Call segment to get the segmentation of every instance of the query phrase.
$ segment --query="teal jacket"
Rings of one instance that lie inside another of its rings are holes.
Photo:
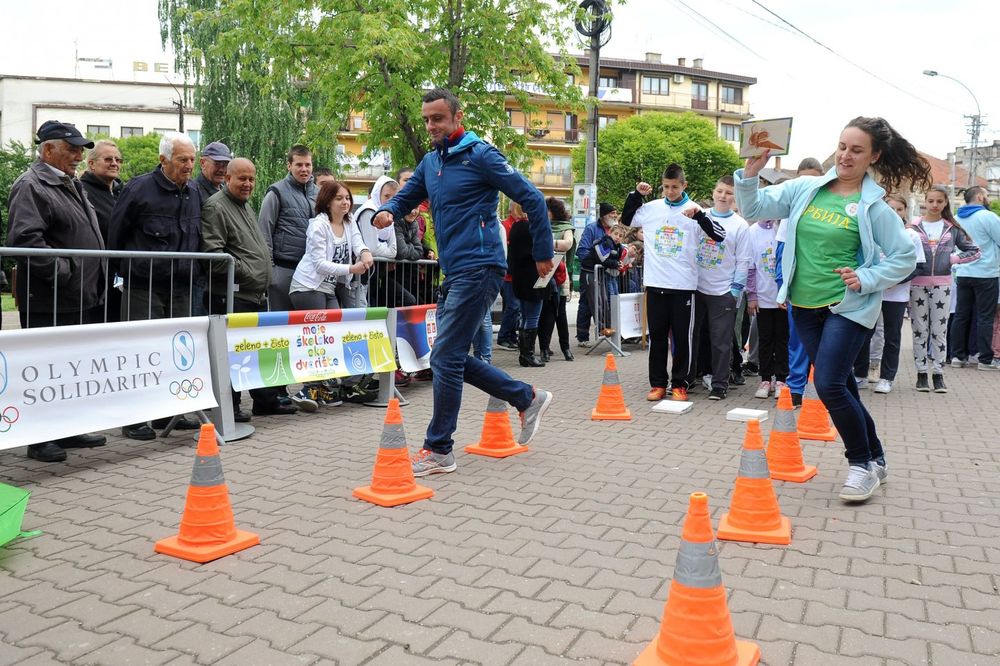
[[[845,294],[840,302],[830,307],[831,311],[870,329],[875,327],[880,311],[883,290],[899,283],[912,273],[916,265],[916,252],[898,216],[884,201],[885,191],[867,174],[862,183],[858,220],[861,245],[858,253],[856,273],[862,286],[858,292],[845,288]],[[740,214],[748,220],[788,218],[787,236],[781,264],[784,280],[776,299],[780,303],[788,301],[788,289],[794,279],[796,227],[801,216],[820,188],[836,179],[836,168],[832,169],[822,176],[799,178],[758,190],[758,178],[744,178],[742,168],[734,173],[736,199]]]
[[[956,265],[955,272],[956,277],[981,278],[996,278],[1000,276],[1000,219],[991,211],[980,205],[966,205],[958,208],[957,215],[959,223],[980,249],[981,255],[978,260],[967,263]]]

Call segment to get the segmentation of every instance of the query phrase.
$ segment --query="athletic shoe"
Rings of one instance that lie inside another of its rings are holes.
[[[659,387],[654,387],[647,393],[646,400],[653,402],[657,402],[665,399],[667,391],[665,388]]]
[[[754,395],[755,398],[763,399],[767,399],[773,389],[771,381],[762,381],[759,385]]]
[[[511,351],[519,351],[518,343],[507,340],[499,341],[496,343],[496,347],[502,350]]]
[[[394,376],[394,385],[397,387],[404,387],[410,384],[411,380],[410,375],[400,370],[396,370]]]
[[[780,381],[776,381],[774,387],[773,394],[776,399],[780,398],[782,388],[788,385],[784,382]]]
[[[446,454],[439,454],[427,449],[421,449],[412,460],[412,469],[414,477],[424,477],[432,474],[449,473],[456,470],[457,466],[453,452]]]
[[[726,390],[719,388],[713,388],[709,396],[709,400],[722,400],[726,398],[727,394]]]
[[[916,390],[919,392],[929,392],[930,390],[928,379],[928,373],[924,372],[918,372],[917,375]]]
[[[881,485],[886,484],[888,474],[887,465],[884,461],[880,462],[876,460],[872,461],[872,465]]]
[[[412,376],[415,381],[431,381],[433,378],[433,374],[431,369],[425,369],[417,372]]]
[[[707,374],[702,377],[702,382],[705,387],[708,391],[712,391],[713,388],[712,383],[712,374]]]
[[[997,365],[994,365],[991,360],[991,363],[986,364],[979,362],[977,364],[977,369],[981,371],[992,371],[1000,369]]]
[[[361,404],[371,402],[378,398],[378,390],[371,390],[358,384],[346,387],[342,387],[341,392],[341,399],[346,402]]]
[[[868,379],[865,377],[859,377],[855,376],[856,385],[859,390],[868,388]]]
[[[935,393],[947,393],[948,390],[945,384],[944,379],[942,374],[933,374],[932,377],[933,389]]]
[[[290,397],[293,403],[301,410],[305,412],[317,412],[319,405],[318,399],[319,390],[318,386],[313,385],[309,386],[305,386],[298,392]]]
[[[535,389],[533,400],[526,410],[520,413],[520,417],[522,428],[518,438],[518,443],[522,445],[527,445],[532,440],[541,424],[541,419],[551,403],[553,397],[552,393],[539,389]]]
[[[870,383],[877,383],[880,379],[880,371],[881,359],[871,359],[870,369],[867,377]]]
[[[791,395],[792,400],[793,408],[799,408],[802,406],[803,398],[803,394],[799,393],[794,393],[794,391]]]
[[[951,360],[951,366],[954,368],[962,368],[967,366],[968,362],[957,357],[953,357]]]
[[[742,367],[742,374],[745,376],[754,376],[759,375],[759,369],[758,365],[750,362],[745,362]]]
[[[322,385],[317,390],[316,400],[320,406],[329,407],[335,407],[343,405],[343,401],[340,397],[340,392],[339,387],[332,389],[326,385]]]
[[[744,376],[741,372],[734,372],[736,371],[730,373],[730,384],[734,386],[742,386],[746,384],[746,380]]]
[[[875,393],[886,394],[890,393],[892,389],[892,381],[885,379],[879,379],[876,385],[873,390]]]
[[[674,401],[688,401],[688,394],[687,389],[683,388],[673,388],[671,392],[671,399]]]
[[[876,465],[871,462],[864,466],[851,465],[839,496],[843,500],[847,502],[863,502],[869,499],[880,484],[878,473],[874,469]]]
[[[588,340],[578,340],[577,345],[580,348],[588,348],[592,347],[592,343]]]
[[[994,358],[991,364],[994,368],[999,369],[1000,369],[1000,358]]]

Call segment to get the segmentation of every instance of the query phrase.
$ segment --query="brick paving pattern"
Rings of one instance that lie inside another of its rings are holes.
[[[657,633],[689,492],[707,490],[715,522],[726,509],[739,461],[742,427],[723,418],[733,406],[758,407],[750,380],[723,402],[708,402],[703,388],[692,393],[696,410],[684,416],[651,414],[646,403],[645,352],[617,361],[633,422],[590,422],[604,363],[598,354],[536,370],[516,367],[516,354],[496,351],[497,365],[555,392],[555,403],[529,453],[500,461],[458,453],[458,472],[426,478],[436,496],[412,505],[385,510],[350,498],[352,489],[369,481],[384,411],[353,405],[290,417],[254,418],[255,437],[223,447],[222,458],[238,527],[260,533],[263,544],[202,566],[152,553],[153,541],[176,533],[195,451],[189,432],[142,444],[113,436],[105,448],[70,451],[66,464],[43,464],[25,459],[23,450],[0,452],[0,481],[32,490],[25,526],[45,533],[0,549],[0,664],[251,664],[482,665],[629,664]],[[891,478],[867,505],[849,507],[835,497],[846,470],[841,443],[804,443],[805,460],[819,466],[819,475],[807,484],[775,483],[783,512],[793,520],[793,543],[786,548],[722,542],[720,558],[737,636],[759,642],[765,664],[1000,665],[1000,461],[996,395],[1000,373],[948,369],[949,395],[917,394],[907,348],[896,388],[889,396],[862,393],[886,442]],[[425,382],[403,389],[411,404],[402,410],[411,451],[420,446],[430,410],[431,386]],[[460,446],[477,441],[487,396],[468,387],[456,442]]]

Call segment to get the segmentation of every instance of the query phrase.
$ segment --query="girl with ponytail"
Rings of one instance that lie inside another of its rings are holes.
[[[905,280],[916,267],[916,250],[899,217],[883,199],[886,187],[897,190],[901,184],[922,188],[930,186],[930,166],[909,143],[882,118],[859,117],[850,121],[840,134],[835,154],[835,166],[823,176],[796,179],[758,190],[758,174],[768,161],[769,153],[751,159],[735,174],[737,207],[747,220],[787,218],[787,236],[782,259],[783,282],[777,298],[779,303],[790,303],[797,333],[814,367],[814,385],[844,442],[849,469],[839,497],[848,502],[865,502],[888,476],[884,453],[873,419],[860,400],[852,365],[880,315],[883,291]]]

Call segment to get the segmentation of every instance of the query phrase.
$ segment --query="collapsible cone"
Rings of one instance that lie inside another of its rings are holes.
[[[433,497],[432,489],[416,484],[404,432],[398,399],[393,398],[388,403],[380,446],[378,451],[370,485],[354,489],[352,496],[384,507],[391,507]]]
[[[621,386],[613,354],[609,353],[606,356],[606,363],[601,387],[596,407],[592,411],[592,420],[631,420],[631,414],[625,403]]]
[[[658,637],[635,659],[634,666],[755,666],[762,656],[756,644],[735,639],[718,561],[718,550],[711,526],[706,493],[697,492],[691,494],[674,571]]]
[[[239,530],[235,527],[234,518],[220,460],[214,425],[205,423],[201,428],[194,466],[178,534],[155,543],[154,551],[160,553],[200,563],[208,562],[258,544],[260,540],[257,534]]]
[[[484,420],[480,439],[478,443],[467,446],[463,449],[468,453],[498,458],[506,457],[529,451],[528,447],[518,444],[514,439],[506,402],[494,396],[490,396]]]
[[[805,482],[817,474],[817,467],[805,465],[796,425],[795,415],[789,387],[783,386],[778,400],[776,417],[769,436],[766,456],[771,479],[794,482]]]
[[[719,524],[718,538],[724,540],[786,545],[791,543],[791,527],[789,519],[781,515],[777,499],[770,476],[758,420],[748,421],[740,467],[730,505],[730,511],[722,516]]]
[[[834,441],[837,433],[832,424],[827,410],[818,396],[813,381],[814,372],[811,367],[808,380],[803,397],[803,401],[798,422],[798,434],[801,439],[817,441]]]

